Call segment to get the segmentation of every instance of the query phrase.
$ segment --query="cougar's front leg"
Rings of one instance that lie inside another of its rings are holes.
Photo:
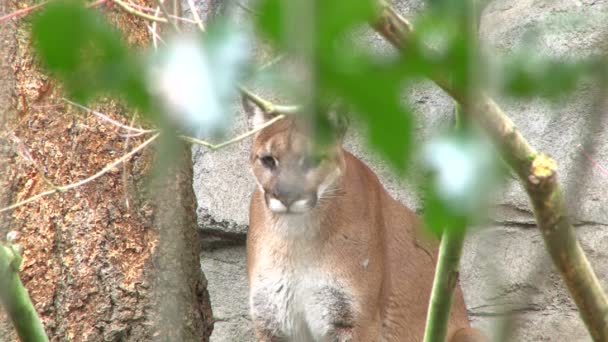
[[[312,293],[306,305],[306,319],[311,329],[313,335],[316,341],[333,342],[355,342],[355,330],[354,326],[355,316],[352,297],[344,289],[339,286],[323,286]]]
[[[277,292],[273,291],[273,287],[263,286],[259,283],[254,286],[250,293],[250,306],[251,316],[253,321],[255,333],[258,341],[263,342],[287,342],[288,340],[285,336],[281,328],[281,318],[284,318],[285,314],[284,310],[286,305],[279,305],[283,302],[277,300],[276,296]],[[274,292],[275,296],[272,295]]]
[[[278,328],[278,324],[268,319],[268,317],[260,317],[254,315],[253,321],[254,327],[254,331],[258,342],[286,342],[288,341]]]
[[[259,342],[288,342],[285,338],[275,334],[277,333],[272,331],[271,331],[259,325],[254,322],[254,331],[256,336],[256,340]]]

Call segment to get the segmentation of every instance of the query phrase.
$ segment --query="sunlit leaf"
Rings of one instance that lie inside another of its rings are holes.
[[[460,229],[476,222],[487,213],[489,201],[500,181],[500,161],[496,158],[497,154],[490,144],[473,134],[464,133],[452,134],[432,141],[424,147],[422,157],[425,165],[431,173],[426,189],[426,201],[425,220],[427,225],[434,233],[439,234],[445,229]]]
[[[151,90],[162,103],[171,120],[191,134],[198,136],[216,135],[222,133],[231,121],[232,107],[237,91],[238,82],[242,76],[248,57],[248,41],[245,36],[224,26],[220,29],[212,25],[204,38],[200,39],[196,36],[181,36],[166,43],[153,58],[148,67],[149,82]]]

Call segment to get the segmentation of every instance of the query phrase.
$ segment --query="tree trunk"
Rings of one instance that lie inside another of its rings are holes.
[[[173,154],[177,155],[158,177],[153,176],[155,153],[150,147],[138,153],[127,163],[71,191],[56,194],[0,214],[0,240],[10,231],[20,232],[18,242],[25,248],[21,275],[51,340],[118,341],[207,341],[212,329],[212,316],[204,277],[200,268],[200,244],[197,232],[194,194],[192,190],[192,166],[189,147],[181,144]],[[21,19],[13,19],[0,24],[0,136],[0,208],[52,188],[45,179],[56,185],[69,184],[90,176],[143,142],[147,137],[126,139],[111,125],[66,104],[59,84],[45,75],[32,55],[28,21]],[[149,35],[142,20],[106,8],[98,8],[121,30],[132,46],[148,45]],[[124,122],[128,113],[114,101],[105,99],[94,105],[95,109]],[[11,324],[0,309],[0,341],[16,340]],[[17,10],[17,0],[0,1],[0,15]]]

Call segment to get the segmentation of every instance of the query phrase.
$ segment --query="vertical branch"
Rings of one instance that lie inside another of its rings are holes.
[[[21,342],[47,342],[48,340],[40,319],[37,314],[26,290],[21,281],[18,274],[18,270],[21,262],[21,257],[12,246],[6,246],[0,243],[0,299],[14,325]]]
[[[460,262],[466,231],[466,226],[461,227],[446,227],[442,235],[439,250],[438,258],[428,310],[424,336],[424,342],[442,342],[446,340],[454,290],[458,282]],[[454,112],[455,118],[455,130],[460,131],[465,131],[469,124],[467,118],[463,115],[461,106],[455,102]]]
[[[461,257],[467,226],[460,227],[446,227],[442,235],[427,316],[424,337],[424,342],[442,342],[446,340],[454,290],[458,282]],[[466,6],[468,12],[462,19],[461,29],[463,34],[468,35],[470,40],[477,40],[480,18],[477,2],[473,0],[468,0],[461,6]],[[455,130],[459,132],[467,132],[470,126],[470,120],[462,111],[462,106],[454,100]],[[474,65],[477,51],[473,51],[469,65]],[[470,84],[467,94],[474,93],[475,84]],[[474,83],[478,75],[472,74],[468,76]],[[469,68],[469,72],[473,72],[474,68]]]
[[[424,336],[424,342],[442,342],[446,339],[448,323],[454,290],[459,278],[459,267],[465,235],[465,229],[458,229],[453,228],[445,230],[442,236],[439,250],[438,261],[431,294]]]

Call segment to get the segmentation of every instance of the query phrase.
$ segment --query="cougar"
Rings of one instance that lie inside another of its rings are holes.
[[[422,341],[437,254],[437,242],[418,237],[419,221],[413,212],[390,196],[370,168],[342,147],[342,134],[331,144],[318,149],[297,118],[289,117],[278,121],[260,131],[254,138],[250,158],[251,168],[257,184],[250,203],[250,225],[247,238],[247,264],[250,309],[256,336],[259,341],[377,341],[414,342]],[[456,285],[448,330],[448,341],[486,341],[478,331],[470,328],[460,287]],[[270,119],[269,115],[255,113],[254,123],[259,124]]]

